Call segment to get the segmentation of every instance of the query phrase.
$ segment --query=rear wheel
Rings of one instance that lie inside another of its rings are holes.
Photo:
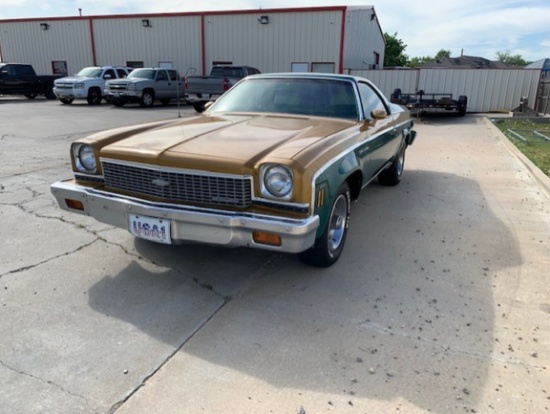
[[[402,143],[401,147],[396,157],[392,163],[391,166],[381,172],[378,177],[378,180],[381,185],[390,186],[394,186],[398,184],[401,180],[404,168],[406,144]]]
[[[114,103],[113,104],[117,107],[122,107],[126,104],[125,103],[124,101],[120,101],[116,100],[112,102]]]
[[[35,93],[28,93],[30,94],[25,94],[24,96],[29,99],[34,100],[36,98],[37,94]]]
[[[160,101],[163,106],[168,106],[170,102],[170,99],[161,99]]]
[[[101,91],[97,88],[91,88],[88,93],[87,100],[88,104],[91,105],[99,105],[101,102],[102,98]]]
[[[56,99],[56,96],[54,92],[53,91],[53,86],[49,86],[46,90],[44,94],[45,98],[49,100],[53,100]]]
[[[141,107],[150,107],[153,105],[155,97],[154,96],[154,92],[150,90],[147,90],[143,92],[142,97],[139,103]]]
[[[59,100],[64,104],[70,104],[75,100],[72,98],[60,98]]]
[[[339,258],[343,250],[347,234],[349,223],[351,200],[349,185],[345,181],[339,188],[336,194],[333,202],[325,229],[319,238],[317,238],[313,247],[305,251],[298,254],[298,257],[305,263],[318,267],[328,267],[334,264]]]
[[[193,106],[196,112],[201,113],[205,110],[204,103],[200,102],[195,102],[197,103],[193,103]]]

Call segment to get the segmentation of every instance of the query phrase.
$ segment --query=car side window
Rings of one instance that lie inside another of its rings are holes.
[[[177,77],[177,72],[174,70],[170,70],[168,71],[170,78],[170,80],[173,81],[177,81],[178,75]]]
[[[382,110],[387,113],[388,111],[386,106],[382,100],[372,87],[366,83],[362,82],[358,83],[359,90],[364,112],[364,116],[368,119],[372,119],[372,112],[377,109]]]
[[[111,79],[115,79],[116,77],[115,73],[113,69],[109,69],[107,70],[106,70],[104,75],[103,78],[106,79],[107,79],[109,75]]]
[[[118,68],[117,70],[116,68],[117,75],[118,73],[118,78],[126,78],[127,74],[125,70],[120,68]]]
[[[166,72],[167,71],[161,70],[163,71],[159,71],[157,77],[157,81],[167,81],[168,79]]]

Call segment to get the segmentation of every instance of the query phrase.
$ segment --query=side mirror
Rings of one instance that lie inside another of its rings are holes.
[[[379,109],[374,109],[371,113],[372,118],[375,120],[381,120],[386,118],[387,116],[387,114],[385,110]]]

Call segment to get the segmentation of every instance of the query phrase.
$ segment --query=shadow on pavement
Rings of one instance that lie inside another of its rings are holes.
[[[175,339],[164,328],[187,316],[171,312],[171,306],[188,298],[178,294],[177,284],[195,282],[206,288],[234,298],[182,348],[182,352],[270,384],[277,389],[309,390],[333,396],[323,404],[327,409],[340,404],[365,411],[364,399],[393,400],[401,398],[434,413],[472,412],[480,399],[495,350],[493,284],[502,278],[516,279],[521,256],[516,238],[493,212],[476,182],[453,174],[409,170],[400,186],[388,189],[374,184],[366,188],[352,209],[351,226],[345,250],[339,262],[329,269],[318,269],[303,265],[294,256],[242,249],[230,250],[206,246],[158,246],[136,240],[136,248],[145,258],[168,268],[166,274],[151,274],[134,263],[118,275],[101,281],[89,290],[89,305],[97,311],[130,323],[149,335],[172,344]],[[169,390],[184,396],[189,389]],[[135,305],[151,311],[134,312]]]

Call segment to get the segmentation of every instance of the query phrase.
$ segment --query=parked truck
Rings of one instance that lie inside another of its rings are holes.
[[[151,68],[140,68],[133,71],[126,79],[118,80],[111,80],[106,83],[104,92],[107,101],[119,107],[131,102],[137,102],[143,107],[149,107],[153,105],[155,100],[159,100],[163,105],[167,105],[172,100],[179,100],[185,96],[182,79],[177,71],[173,69]]]
[[[209,76],[187,76],[185,79],[185,87],[188,102],[192,104],[194,108],[197,112],[203,112],[205,108],[206,103],[215,100],[229,89],[240,80],[247,76],[261,73],[258,69],[247,66],[220,66],[213,67]]]
[[[43,95],[48,99],[56,99],[53,90],[54,80],[60,77],[55,75],[37,75],[31,64],[11,63],[0,63],[0,95],[23,95],[29,99],[34,99],[39,95]]]
[[[97,105],[101,103],[105,86],[105,82],[111,79],[118,79],[125,78],[131,72],[131,68],[120,66],[94,66],[84,68],[74,76],[61,78],[55,81],[54,93],[63,104],[70,104],[76,99],[86,99],[89,105]]]

